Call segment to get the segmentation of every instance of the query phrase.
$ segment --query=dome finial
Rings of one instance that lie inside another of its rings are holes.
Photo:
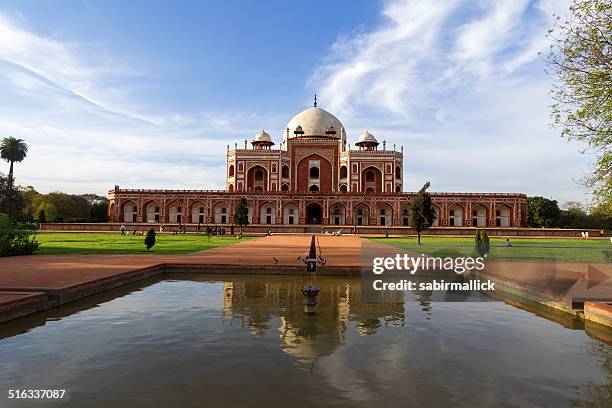
[[[314,97],[314,107],[317,107],[317,96],[315,92]]]

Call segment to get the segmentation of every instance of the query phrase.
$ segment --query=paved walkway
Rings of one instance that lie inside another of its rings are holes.
[[[42,255],[0,258],[0,291],[10,289],[30,290],[55,289],[76,285],[138,269],[166,263],[173,263],[203,265],[210,264],[236,266],[270,266],[275,265],[274,257],[278,260],[280,266],[301,266],[305,264],[296,258],[307,255],[311,239],[310,235],[274,235],[246,241],[230,246],[222,247],[187,255],[156,255],[152,254],[132,255]],[[317,236],[322,254],[326,259],[328,266],[359,266],[362,246],[380,247],[392,252],[392,248],[364,240],[354,236]]]

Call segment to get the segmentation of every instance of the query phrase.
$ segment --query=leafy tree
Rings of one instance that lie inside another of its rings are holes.
[[[475,243],[477,244],[481,242],[480,230],[476,229],[475,234]]]
[[[412,213],[411,214],[411,221],[417,233],[418,244],[421,245],[421,233],[431,227],[436,217],[435,211],[432,204],[431,195],[426,191],[429,187],[431,183],[427,182],[411,200],[410,205]]]
[[[28,151],[28,146],[23,140],[12,137],[5,137],[0,145],[0,157],[4,160],[10,163],[8,178],[8,182],[6,188],[6,203],[7,213],[11,218],[12,214],[12,196],[14,177],[14,163],[24,161]]]
[[[40,209],[40,210],[38,214],[38,222],[41,223],[46,223],[46,216],[44,210],[45,209]]]
[[[612,231],[612,203],[606,205],[602,203],[595,207],[590,210],[589,215],[597,220],[598,228],[602,228],[609,231]]]
[[[108,218],[108,200],[104,199],[106,200],[96,202],[91,205],[90,211],[89,222],[107,222]]]
[[[240,237],[242,237],[243,231],[243,226],[249,225],[248,216],[248,203],[246,198],[242,197],[237,204],[235,210],[235,214],[234,218],[236,223],[240,226]]]
[[[554,227],[560,212],[557,201],[538,196],[533,197],[528,197],[528,223],[530,227]]]
[[[156,238],[156,234],[154,228],[150,228],[145,238],[144,242],[148,252],[155,244]]]
[[[89,220],[91,206],[86,199],[78,195],[71,195],[59,192],[54,192],[47,194],[37,196],[34,202],[35,207],[39,210],[44,207],[48,219],[54,222],[85,222]],[[50,214],[53,210],[53,216]]]
[[[20,187],[13,187],[9,189],[8,180],[8,176],[0,175],[0,208],[4,209],[8,209],[8,202],[9,196],[6,194],[10,193],[10,197],[12,212],[12,218],[24,218],[23,212],[26,206],[21,191]]]
[[[549,74],[554,78],[551,94],[555,101],[552,107],[552,125],[561,129],[562,136],[574,140],[586,142],[589,147],[582,152],[594,153],[597,158],[593,173],[583,181],[593,190],[595,200],[600,203],[612,203],[612,16],[612,3],[608,0],[573,0],[567,19],[556,16],[554,26],[549,31],[548,36],[553,42],[547,58]]]
[[[17,188],[19,195],[19,200],[18,205],[14,205],[14,209],[24,220],[33,221],[36,219],[37,213],[36,209],[33,204],[34,204],[35,198],[41,194],[31,186],[24,187],[26,188],[20,187]]]
[[[45,202],[37,207],[39,212],[44,211],[47,222],[56,222],[57,218],[57,210],[54,204]]]

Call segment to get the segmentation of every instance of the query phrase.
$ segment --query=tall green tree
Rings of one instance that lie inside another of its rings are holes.
[[[584,180],[585,184],[593,190],[595,201],[601,203],[612,203],[612,3],[608,0],[573,0],[567,18],[556,16],[554,25],[549,31],[548,36],[553,41],[547,59],[549,72],[554,80],[551,93],[555,101],[552,107],[552,124],[561,130],[562,135],[568,139],[586,142],[589,146],[582,152],[595,154],[596,162],[592,174]]]
[[[239,201],[237,205],[236,205],[234,218],[236,223],[240,226],[240,235],[242,238],[243,230],[243,226],[249,225],[248,218],[248,203],[246,198],[242,197]]]
[[[417,232],[418,244],[421,245],[421,233],[431,227],[436,217],[435,211],[432,202],[431,195],[426,191],[429,187],[431,183],[427,182],[420,190],[415,197],[412,198],[410,203],[411,211],[412,224],[416,231]]]
[[[6,190],[7,213],[11,218],[12,214],[12,195],[14,179],[14,163],[23,161],[27,155],[28,150],[28,146],[23,140],[12,137],[5,137],[0,145],[0,157],[4,160],[10,163],[7,186]]]

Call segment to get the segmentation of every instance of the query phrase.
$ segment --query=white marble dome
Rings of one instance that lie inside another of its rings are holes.
[[[326,136],[326,130],[333,127],[336,131],[336,138],[344,137],[342,130],[344,126],[334,115],[318,107],[311,107],[295,115],[288,123],[283,131],[283,140],[287,140],[287,127],[289,130],[289,139],[297,136],[293,133],[298,126],[301,126],[304,133],[300,136]]]
[[[378,143],[376,138],[370,132],[366,131],[364,133],[359,136],[358,143],[367,142]]]
[[[264,130],[262,130],[262,131],[256,134],[253,140],[253,142],[267,142],[272,143],[272,140],[270,135]]]

